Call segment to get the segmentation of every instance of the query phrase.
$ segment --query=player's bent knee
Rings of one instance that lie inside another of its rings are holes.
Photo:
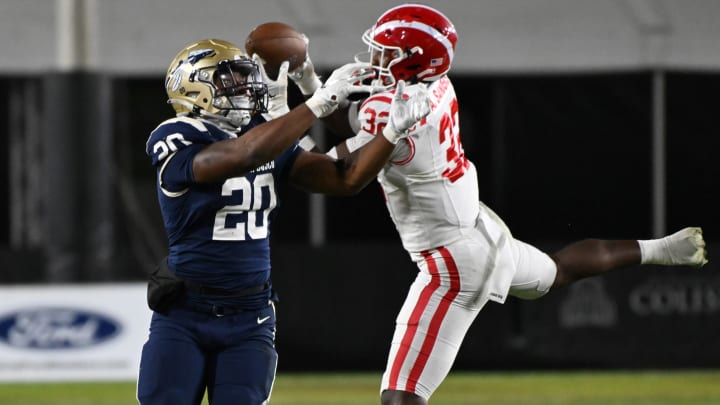
[[[526,280],[519,280],[511,285],[509,293],[510,295],[521,299],[532,300],[539,298],[547,294],[553,285],[557,274],[557,267],[554,261],[549,256],[545,255],[545,259],[540,262],[534,263],[533,271],[529,272],[530,277]]]

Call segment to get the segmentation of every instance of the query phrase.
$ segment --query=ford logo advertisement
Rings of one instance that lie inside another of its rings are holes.
[[[118,322],[108,317],[100,314],[78,309],[49,307],[20,310],[7,314],[0,315],[0,342],[13,347],[33,349],[59,349],[82,348],[97,345],[114,338],[120,332],[120,326]]]

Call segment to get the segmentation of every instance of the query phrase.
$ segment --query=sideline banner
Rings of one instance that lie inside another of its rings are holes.
[[[523,319],[527,327],[525,354],[541,363],[588,368],[604,367],[615,368],[717,368],[720,364],[720,324],[716,321],[720,315],[720,275],[709,263],[704,269],[669,268],[655,267],[632,268],[603,276],[585,279],[534,302],[523,303]]]
[[[151,312],[146,304],[146,283],[107,283],[107,284],[8,286],[0,286],[0,382],[23,381],[89,381],[136,380],[138,371],[141,349],[147,338]]]

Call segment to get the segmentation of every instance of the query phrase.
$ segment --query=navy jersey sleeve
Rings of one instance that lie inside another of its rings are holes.
[[[165,121],[153,130],[146,144],[146,153],[150,158],[153,165],[157,167],[160,184],[165,189],[169,191],[179,191],[193,182],[192,163],[195,155],[208,144],[229,138],[229,134],[201,121],[186,117],[178,117]]]
[[[296,141],[293,145],[284,152],[283,157],[285,162],[280,173],[280,179],[283,181],[288,181],[291,170],[299,154],[305,151],[300,145],[300,141]]]
[[[194,144],[179,150],[167,158],[165,163],[158,169],[158,179],[162,188],[168,191],[177,192],[185,189],[190,184],[194,182],[193,165],[193,161],[195,156],[205,145],[196,145]]]

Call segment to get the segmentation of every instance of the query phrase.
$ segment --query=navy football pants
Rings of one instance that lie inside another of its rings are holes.
[[[149,337],[143,348],[137,390],[138,401],[142,405],[200,405],[206,388],[212,405],[260,405],[269,399],[274,380],[277,362],[277,354],[274,347],[275,321],[274,308],[270,305],[264,308],[219,317],[211,313],[181,307],[172,309],[165,315],[153,313]]]

